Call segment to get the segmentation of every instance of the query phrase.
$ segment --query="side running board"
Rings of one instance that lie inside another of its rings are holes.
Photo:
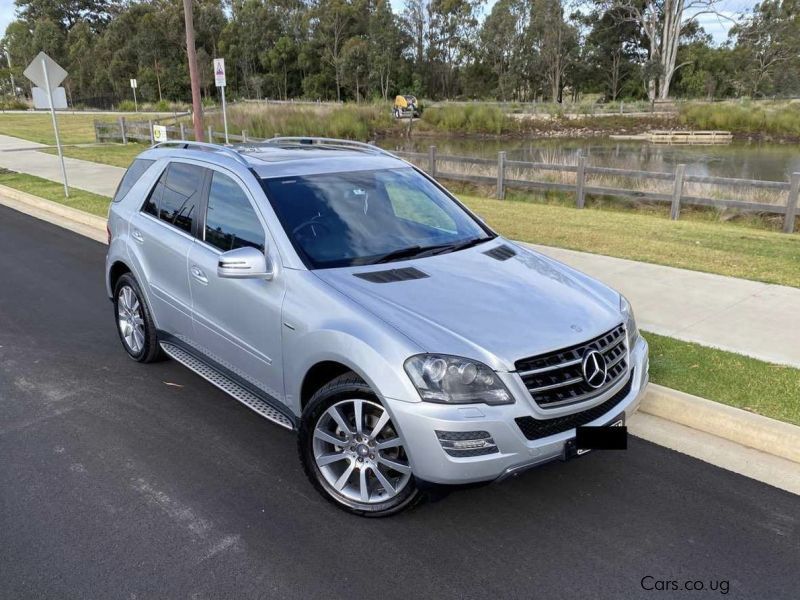
[[[217,370],[176,345],[162,342],[161,346],[165,353],[232,397],[265,418],[289,430],[294,430],[293,422],[284,414],[248,390]]]

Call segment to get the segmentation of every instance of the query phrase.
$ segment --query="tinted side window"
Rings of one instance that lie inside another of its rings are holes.
[[[263,251],[265,244],[265,236],[260,222],[247,196],[238,184],[231,178],[215,171],[213,174],[209,193],[205,232],[205,241],[215,247],[223,251],[249,246]]]
[[[175,162],[171,163],[166,173],[166,178],[158,205],[158,214],[159,218],[187,232],[192,232],[192,223],[196,213],[196,206],[202,189],[205,172],[204,168],[189,164]]]
[[[136,159],[130,166],[123,177],[119,185],[113,198],[113,202],[118,202],[124,198],[128,192],[144,173],[155,161],[146,159]]]
[[[141,210],[155,217],[158,217],[158,207],[164,187],[168,169],[165,169],[160,176],[156,184],[151,191],[146,200]]]

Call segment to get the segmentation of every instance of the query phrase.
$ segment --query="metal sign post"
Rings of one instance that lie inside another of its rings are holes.
[[[25,76],[34,83],[46,91],[54,130],[57,149],[60,162],[63,179],[65,197],[69,197],[67,177],[63,153],[60,141],[55,110],[55,103],[53,97],[53,91],[67,76],[67,72],[48,56],[44,52],[40,52],[28,66],[24,72]]]
[[[135,78],[131,78],[130,81],[130,85],[133,91],[134,102],[135,106],[135,112],[138,112],[138,105],[136,93],[136,90],[138,86],[137,81]]]
[[[226,83],[224,59],[222,58],[218,58],[213,60],[215,79],[215,85],[220,89],[222,106],[224,131],[225,143],[228,144],[229,142],[226,107],[225,91]]]

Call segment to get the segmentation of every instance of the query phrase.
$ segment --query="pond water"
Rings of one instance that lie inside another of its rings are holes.
[[[674,171],[675,164],[687,164],[687,174],[778,181],[788,181],[792,172],[800,172],[800,145],[756,142],[734,142],[730,144],[709,146],[667,145],[635,141],[616,141],[605,138],[563,139],[555,138],[522,140],[518,139],[479,139],[471,138],[420,137],[409,140],[402,138],[384,138],[377,142],[386,149],[427,152],[429,145],[437,145],[437,153],[462,156],[495,157],[499,151],[506,150],[508,160],[516,160],[574,165],[579,151],[586,155],[589,165],[650,171]]]

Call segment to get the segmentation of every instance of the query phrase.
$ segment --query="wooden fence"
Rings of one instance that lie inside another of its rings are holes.
[[[800,173],[794,173],[788,182],[783,182],[691,175],[686,173],[686,165],[678,164],[673,172],[640,171],[587,165],[586,156],[579,156],[576,165],[566,165],[508,160],[506,152],[499,152],[497,159],[443,155],[438,154],[436,146],[430,146],[428,153],[395,151],[395,154],[419,166],[438,179],[461,181],[494,187],[496,198],[503,199],[507,189],[534,191],[555,190],[574,194],[577,208],[584,208],[587,194],[601,196],[630,198],[670,204],[670,216],[674,220],[679,218],[682,205],[736,209],[784,216],[783,231],[790,233],[794,231],[800,192]],[[767,190],[786,198],[785,204],[697,196],[687,193],[686,183],[693,183],[717,186],[723,189],[743,189]],[[592,185],[589,180],[594,176],[601,175],[616,178],[663,182],[670,189],[669,193],[608,186]],[[540,181],[509,177],[515,171],[547,171],[574,174],[574,183]],[[464,173],[471,167],[495,170],[494,176]],[[460,166],[468,167],[457,172],[452,168]],[[450,171],[444,170],[450,165]]]
[[[584,208],[587,195],[630,198],[670,204],[670,215],[673,220],[679,219],[682,205],[734,209],[784,216],[783,231],[791,234],[794,230],[800,192],[800,173],[793,173],[789,182],[784,182],[701,176],[686,174],[686,165],[678,164],[673,173],[621,169],[588,165],[585,156],[579,156],[576,165],[565,165],[509,160],[505,151],[498,152],[497,159],[443,155],[438,154],[436,146],[430,146],[427,153],[393,151],[396,155],[424,169],[434,178],[467,182],[494,187],[497,199],[504,199],[508,189],[535,191],[559,191],[575,194],[576,208]],[[113,141],[125,143],[129,141],[153,142],[153,121],[135,123],[120,116],[117,122],[95,122],[96,141]],[[745,188],[768,191],[786,198],[785,203],[770,203],[736,199],[712,198],[688,194],[686,183],[706,184],[732,190]],[[589,179],[593,176],[603,175],[608,177],[661,182],[670,189],[669,193],[608,186],[591,185]],[[517,178],[510,176],[519,171],[544,171],[574,174],[574,183],[568,183]],[[165,127],[170,139],[193,140],[193,130],[182,123]],[[248,136],[245,130],[240,134],[229,134],[227,142],[260,142],[265,140]],[[214,131],[208,126],[205,141],[226,143],[224,132]],[[476,167],[494,171],[495,175],[479,175],[462,172]],[[468,167],[460,172],[452,171],[454,165]],[[451,171],[444,170],[445,165],[451,165]]]

